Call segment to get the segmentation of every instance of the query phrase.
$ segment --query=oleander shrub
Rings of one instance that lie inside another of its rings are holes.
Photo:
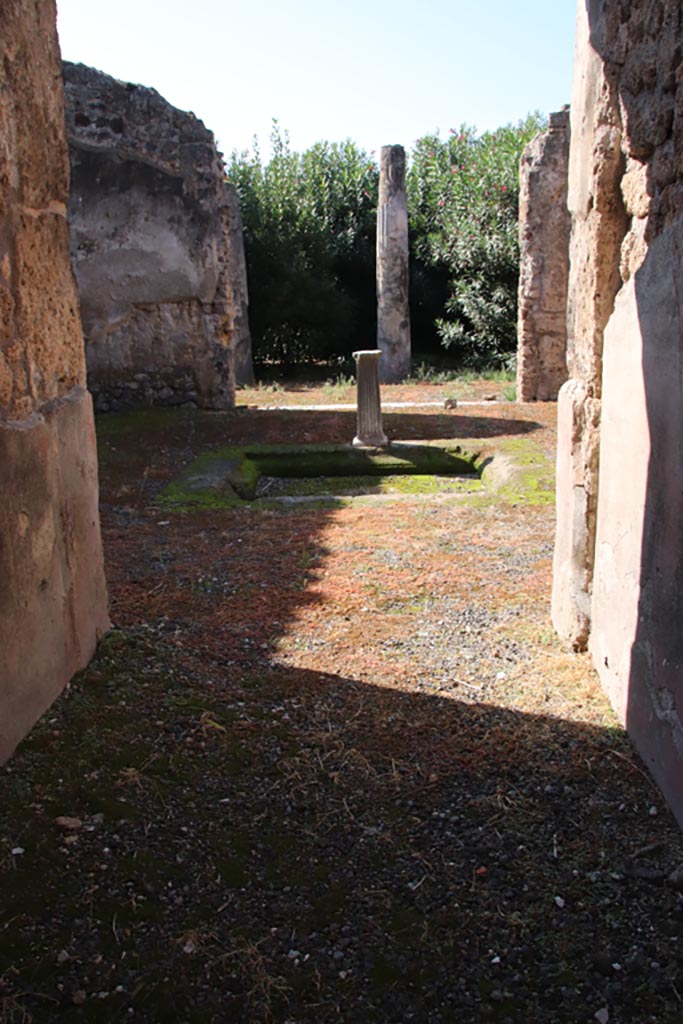
[[[519,259],[518,230],[519,196],[518,170],[521,153],[528,141],[546,126],[540,115],[530,115],[525,121],[479,135],[468,125],[452,131],[444,141],[436,134],[423,137],[415,143],[408,178],[410,233],[414,258],[433,273],[448,276],[448,292],[439,311],[433,309],[436,327],[442,344],[456,355],[459,363],[472,367],[502,365],[516,348],[517,294]]]
[[[353,350],[376,345],[375,248],[379,172],[375,159],[350,141],[339,143],[320,142],[302,154],[292,151],[287,134],[273,121],[270,160],[264,162],[255,141],[250,151],[232,155],[227,174],[238,190],[243,221],[250,297],[250,319],[255,362],[291,367],[309,363],[343,364]],[[436,133],[417,140],[410,155],[407,181],[410,237],[410,295],[413,350],[424,354],[442,345],[459,365],[475,368],[503,365],[516,347],[518,248],[518,166],[522,148],[545,124],[540,115],[532,115],[522,122],[479,135],[467,125],[452,131],[444,141]]]
[[[271,138],[272,157],[263,162],[256,141],[250,151],[232,156],[227,175],[237,188],[243,221],[250,299],[250,322],[256,363],[274,362],[286,367],[320,361],[341,362],[355,349],[374,345],[376,329],[375,276],[375,250],[378,171],[375,161],[352,142],[336,143],[320,142],[302,154],[292,151],[287,134],[274,122]]]

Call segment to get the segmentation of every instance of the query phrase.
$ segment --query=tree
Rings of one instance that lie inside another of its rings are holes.
[[[320,142],[301,155],[291,150],[288,137],[274,121],[271,137],[272,157],[264,166],[255,140],[251,153],[233,154],[227,173],[239,195],[244,231],[250,294],[251,331],[256,362],[272,361],[287,366],[314,361],[344,359],[353,349],[375,344],[375,293],[374,260],[378,174],[376,163],[350,140],[340,144]]]
[[[443,310],[437,315],[436,326],[444,347],[455,350],[466,364],[477,367],[503,362],[516,346],[517,294],[519,255],[518,237],[519,161],[523,147],[546,125],[540,115],[532,115],[516,126],[509,125],[478,137],[474,128],[466,126],[452,131],[445,142],[437,135],[426,136],[416,142],[408,179],[411,243],[418,260],[435,271],[449,271],[450,291]]]

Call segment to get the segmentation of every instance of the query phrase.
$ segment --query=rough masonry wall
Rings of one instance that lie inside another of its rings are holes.
[[[155,90],[118,81],[94,69],[64,62],[65,103],[71,166],[69,213],[72,259],[78,282],[85,339],[89,386],[95,397],[95,407],[104,411],[140,404],[192,405],[222,410],[234,405],[234,352],[240,350],[240,375],[250,377],[251,353],[246,306],[246,275],[236,191],[225,183],[224,168],[212,135],[194,115],[174,109]]]
[[[603,334],[620,284],[619,265],[620,245],[626,231],[626,218],[619,187],[622,169],[620,110],[613,76],[591,44],[587,0],[578,0],[571,120],[568,203],[571,216],[570,267],[567,306],[567,362],[569,379],[559,393],[558,407],[557,518],[552,605],[553,620],[560,635],[578,650],[585,649],[589,635],[598,487],[599,431],[601,404]]]
[[[573,213],[570,296],[570,371],[574,379],[559,410],[561,443],[557,462],[579,465],[575,477],[563,470],[558,477],[558,534],[554,602],[555,613],[572,547],[589,571],[582,596],[588,612],[589,647],[601,680],[645,760],[683,825],[683,633],[683,364],[683,9],[678,0],[634,0],[630,3],[579,0],[575,90],[573,105],[570,205]],[[575,497],[583,481],[590,479],[592,508]],[[581,513],[573,525],[568,521],[579,505]]]
[[[4,0],[0,6],[0,270],[0,598],[0,761],[9,757],[17,743],[74,674],[87,663],[108,621],[98,514],[97,464],[91,400],[85,388],[85,367],[76,288],[69,261],[67,222],[68,168],[54,0]]]
[[[565,109],[550,115],[548,130],[535,137],[524,150],[520,163],[520,268],[518,314],[517,394],[520,401],[547,401],[556,399],[560,388],[567,378],[566,349],[567,290],[569,267],[569,244],[571,220],[567,206],[567,184],[570,134],[569,111]]]

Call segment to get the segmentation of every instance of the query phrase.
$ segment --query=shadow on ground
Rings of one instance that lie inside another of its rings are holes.
[[[102,495],[105,502],[112,500],[111,487],[127,486],[132,494],[137,482],[136,505],[142,507],[147,496],[154,493],[155,486],[167,481],[199,454],[209,449],[244,443],[350,443],[356,432],[356,420],[354,412],[306,412],[302,411],[243,409],[229,414],[165,409],[151,409],[131,413],[102,415],[97,419],[98,452],[102,474]],[[384,415],[385,430],[390,440],[476,439],[528,435],[540,429],[541,425],[536,421],[508,415],[502,407],[490,415],[462,415],[451,412],[431,414],[402,413]]]
[[[680,1020],[678,996],[683,984],[675,940],[683,926],[679,896],[664,880],[679,847],[674,826],[650,818],[650,791],[621,733],[454,699],[429,697],[310,671],[273,668],[244,675],[239,683],[150,628],[111,635],[95,663],[23,746],[3,780],[3,836],[12,836],[0,872],[0,1004],[8,1021],[22,1006],[34,1021],[350,1021],[581,1021],[608,1006],[612,1022]]]
[[[114,630],[101,645],[97,658],[33,731],[0,777],[0,1021],[276,1022],[282,1024],[437,1022],[521,1024],[609,1020],[613,1024],[673,1024],[681,1019],[683,906],[671,872],[683,859],[681,836],[620,729],[502,707],[480,693],[495,693],[499,653],[515,658],[516,671],[533,673],[528,639],[539,626],[521,616],[520,590],[539,591],[551,523],[546,509],[423,510],[416,513],[301,511],[166,512],[153,505],[158,488],[208,446],[258,441],[299,440],[302,421],[288,413],[239,416],[154,414],[100,420],[103,521]],[[347,656],[359,669],[316,671],[309,667],[331,642],[326,570],[337,565],[335,627],[369,646]],[[439,586],[445,610],[437,644],[421,634],[420,617]],[[440,678],[440,696],[396,683],[398,668]],[[516,551],[515,515],[542,526],[533,551]],[[342,422],[315,416],[317,441],[338,440]],[[415,641],[414,650],[372,648],[370,625],[377,640]],[[426,536],[434,543],[427,556],[419,546]]]

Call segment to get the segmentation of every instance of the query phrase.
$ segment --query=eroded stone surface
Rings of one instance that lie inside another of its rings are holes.
[[[248,317],[248,290],[243,228],[237,193],[234,185],[226,183],[231,214],[229,219],[228,276],[230,283],[230,298],[232,329],[232,344],[234,355],[234,372],[236,385],[253,385],[254,378],[251,336]]]
[[[70,265],[66,216],[68,167],[54,1],[37,4],[8,0],[0,8],[0,155],[0,495],[0,762],[4,759],[77,670],[85,666],[108,623],[98,512],[96,452],[91,400],[85,389],[85,366],[76,287]]]
[[[587,634],[594,663],[613,704],[683,825],[683,642],[679,626],[683,615],[683,520],[680,513],[683,482],[683,291],[680,285],[683,245],[683,23],[678,1],[615,3],[579,1],[568,203],[573,216],[569,305],[569,365],[574,393],[599,403],[600,414],[577,424],[576,405],[560,400],[558,467],[558,544],[555,555],[553,618],[562,636],[580,645]],[[597,498],[596,508],[577,508],[571,475],[576,465]]]
[[[409,280],[408,217],[405,178],[405,152],[402,146],[382,146],[380,163],[379,201],[377,219],[377,346],[382,353],[379,368],[379,379],[385,382],[397,382],[409,376],[411,367],[411,346],[408,290]]]
[[[388,445],[388,440],[383,430],[382,423],[378,368],[381,357],[381,350],[363,350],[352,353],[357,366],[357,431],[352,443],[357,447],[382,447]]]
[[[567,377],[566,358],[566,319],[569,264],[569,242],[571,221],[567,205],[567,186],[569,151],[569,113],[567,109],[551,115],[548,131],[536,136],[524,150],[520,163],[520,260],[517,379],[517,394],[520,401],[553,401]]]
[[[558,401],[557,498],[557,517],[552,600],[552,616],[556,627],[576,650],[585,650],[590,632],[590,597],[593,571],[599,447],[600,400],[591,396],[585,383],[572,379],[564,384],[560,391]]]
[[[581,402],[601,400],[603,334],[621,282],[619,271],[622,243],[628,227],[619,184],[623,173],[622,134],[617,91],[590,39],[591,27],[585,3],[578,3],[572,104],[568,191],[568,205],[571,216],[570,267],[567,306],[567,361],[569,376],[576,383],[569,393],[582,396]],[[558,405],[558,467],[571,467],[571,480],[580,479],[586,502],[570,500],[564,471],[558,473],[557,527],[553,595],[553,621],[560,635],[578,650],[585,647],[590,630],[590,597],[592,585],[598,486],[599,406],[591,406],[589,416],[580,414],[574,399]]]
[[[116,409],[139,404],[193,405],[221,410],[233,406],[235,350],[239,351],[240,377],[246,381],[251,377],[251,349],[247,315],[246,277],[240,215],[234,188],[225,183],[223,164],[211,134],[195,116],[173,108],[155,90],[116,80],[92,68],[63,63],[71,175],[69,214],[72,258],[79,286],[89,383],[99,409]]]

